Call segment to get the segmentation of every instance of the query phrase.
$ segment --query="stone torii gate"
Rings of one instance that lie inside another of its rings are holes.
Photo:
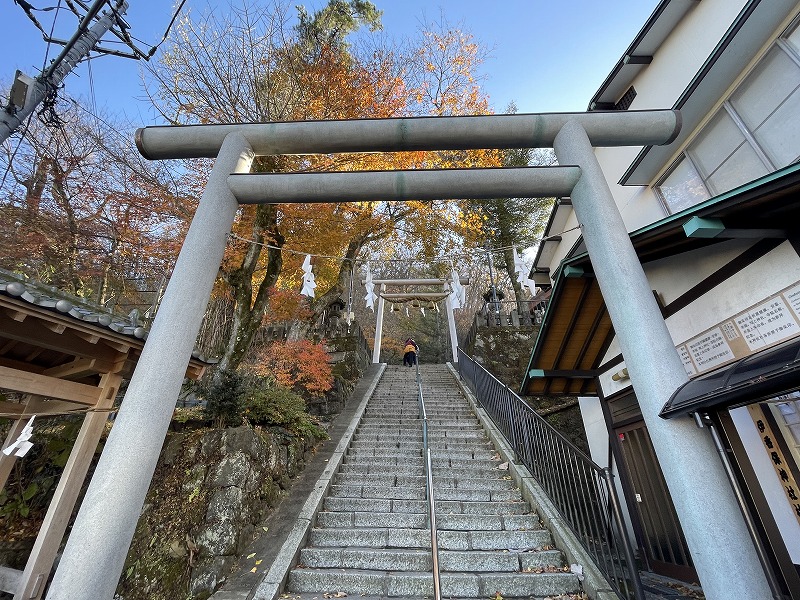
[[[729,599],[734,589],[738,598],[768,598],[769,588],[743,519],[711,439],[689,419],[660,420],[658,412],[675,389],[689,381],[596,157],[593,147],[663,145],[675,140],[681,126],[678,111],[664,110],[410,118],[340,121],[151,127],[137,131],[137,144],[143,156],[152,160],[207,157],[216,159],[147,342],[88,490],[47,596],[51,600],[110,600],[113,596],[157,460],[239,203],[378,201],[570,196],[615,332],[707,598],[711,600]],[[248,174],[254,155],[513,148],[554,147],[560,166],[546,167],[293,174]]]
[[[452,354],[452,359],[454,363],[458,362],[457,350],[458,346],[453,309],[453,304],[448,291],[452,279],[439,278],[435,279],[410,279],[372,280],[373,284],[379,285],[378,304],[376,311],[376,328],[372,363],[379,363],[382,340],[382,329],[385,304],[385,300],[401,300],[411,297],[422,299],[444,299],[446,303],[446,309]],[[435,286],[440,285],[444,288],[442,292],[419,292],[397,293],[386,292],[388,287],[403,286],[420,286],[418,285]],[[461,285],[469,285],[469,278],[461,277],[459,281]],[[362,280],[362,284],[366,284],[366,280]]]

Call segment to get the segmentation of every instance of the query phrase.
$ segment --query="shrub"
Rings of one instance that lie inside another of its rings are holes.
[[[314,396],[321,396],[332,388],[333,380],[327,354],[322,344],[314,344],[306,339],[297,341],[274,342],[259,352],[256,362],[252,365],[252,369],[257,375],[273,377],[280,384],[294,390]]]
[[[208,418],[213,420],[216,427],[238,426],[241,422],[244,395],[247,389],[245,378],[235,371],[225,370],[214,373],[212,378],[201,383],[197,388],[197,393],[205,399],[205,412]]]
[[[281,385],[270,386],[265,382],[260,385],[256,385],[250,388],[244,401],[243,416],[254,425],[268,425],[281,426],[302,437],[312,437],[318,439],[324,439],[328,436],[324,431],[306,411],[306,405],[304,400],[300,395]]]

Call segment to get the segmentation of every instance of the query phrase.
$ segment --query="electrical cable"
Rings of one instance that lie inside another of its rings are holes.
[[[148,59],[154,55],[158,48],[166,39],[168,35],[171,28],[176,20],[182,9],[186,1],[187,0],[181,0],[180,4],[177,8],[160,42],[153,46],[148,53]]]
[[[32,13],[32,11],[47,12],[52,10],[56,10],[56,7],[48,7],[40,9],[36,8],[32,5],[24,0],[13,0],[15,4],[17,4],[40,31],[46,36],[46,33],[42,26]]]
[[[351,259],[346,257],[318,254],[295,250],[254,241],[243,237],[231,232],[227,237],[270,249],[301,255],[309,255],[312,257],[324,258],[341,261],[339,262],[349,261],[365,263],[370,261],[375,262],[379,261],[384,262],[419,262],[419,258],[385,259]],[[458,258],[475,258],[485,253],[487,249],[483,248],[478,252],[469,252],[450,254],[429,259],[429,262],[443,262],[452,261]],[[582,226],[578,225],[562,231],[562,232],[541,238],[537,242],[541,243],[558,237],[566,233],[579,229]],[[489,249],[493,253],[498,253],[512,248],[515,246],[504,246]]]

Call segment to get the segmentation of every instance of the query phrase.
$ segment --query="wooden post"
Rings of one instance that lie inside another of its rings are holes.
[[[43,400],[40,396],[30,394],[26,396],[25,408],[19,417],[12,426],[2,448],[5,448],[16,440],[28,422],[30,417],[36,413],[38,407],[42,404]],[[4,489],[17,458],[14,454],[8,456],[0,452],[0,490]]]
[[[103,374],[100,384],[100,399],[94,408],[98,409],[87,414],[70,454],[22,575],[14,600],[29,600],[41,598],[70,517],[81,489],[108,417],[107,409],[112,408],[122,377],[115,373]]]

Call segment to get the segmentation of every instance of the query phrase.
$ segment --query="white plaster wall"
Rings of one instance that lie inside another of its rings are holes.
[[[631,387],[631,380],[628,378],[617,381],[613,381],[613,375],[627,368],[624,361],[614,366],[605,372],[599,375],[600,388],[601,388],[604,396],[608,397],[623,390]],[[617,346],[616,353],[611,356],[617,356],[620,352]]]
[[[633,82],[637,95],[629,109],[636,110],[672,107],[681,94],[705,62],[746,3],[746,0],[701,0],[680,22],[654,55],[652,61]]]
[[[595,154],[607,180],[628,232],[632,232],[662,219],[668,215],[662,203],[651,188],[642,186],[622,186],[617,183],[638,154],[640,147],[623,147],[621,148],[596,148]],[[671,108],[672,103],[664,103],[657,108]]]
[[[780,290],[800,281],[800,258],[787,240],[771,252],[739,272],[736,276],[725,281],[701,297],[685,309],[668,319],[667,324],[674,342],[678,345],[705,330],[762,301]]]
[[[746,407],[730,410],[731,417],[743,443],[776,522],[787,548],[792,561],[796,564],[800,564],[800,525],[795,517],[790,504],[776,475],[771,461],[764,447],[757,429]]]
[[[666,322],[674,343],[678,346],[703,331],[762,301],[775,293],[800,281],[800,258],[787,240],[772,251],[741,271],[735,276],[712,289],[683,310],[668,318]],[[653,290],[659,293],[666,305],[718,270],[752,245],[752,240],[730,240],[711,247],[646,264],[646,274]],[[608,396],[630,386],[630,380],[612,381],[612,375],[625,367],[624,362],[613,367],[599,377],[600,385],[604,395]],[[603,358],[604,363],[620,354],[620,347],[615,337]]]
[[[564,227],[564,232],[550,232],[550,235],[557,235],[561,234],[562,239],[557,246],[549,266],[551,280],[555,275],[562,261],[573,246],[574,246],[581,234],[580,229],[573,229],[579,226],[574,211],[571,210]]]
[[[664,305],[668,305],[676,299],[741,254],[754,244],[756,240],[728,240],[709,247],[651,262],[644,265],[646,275],[652,289],[658,293]]]

